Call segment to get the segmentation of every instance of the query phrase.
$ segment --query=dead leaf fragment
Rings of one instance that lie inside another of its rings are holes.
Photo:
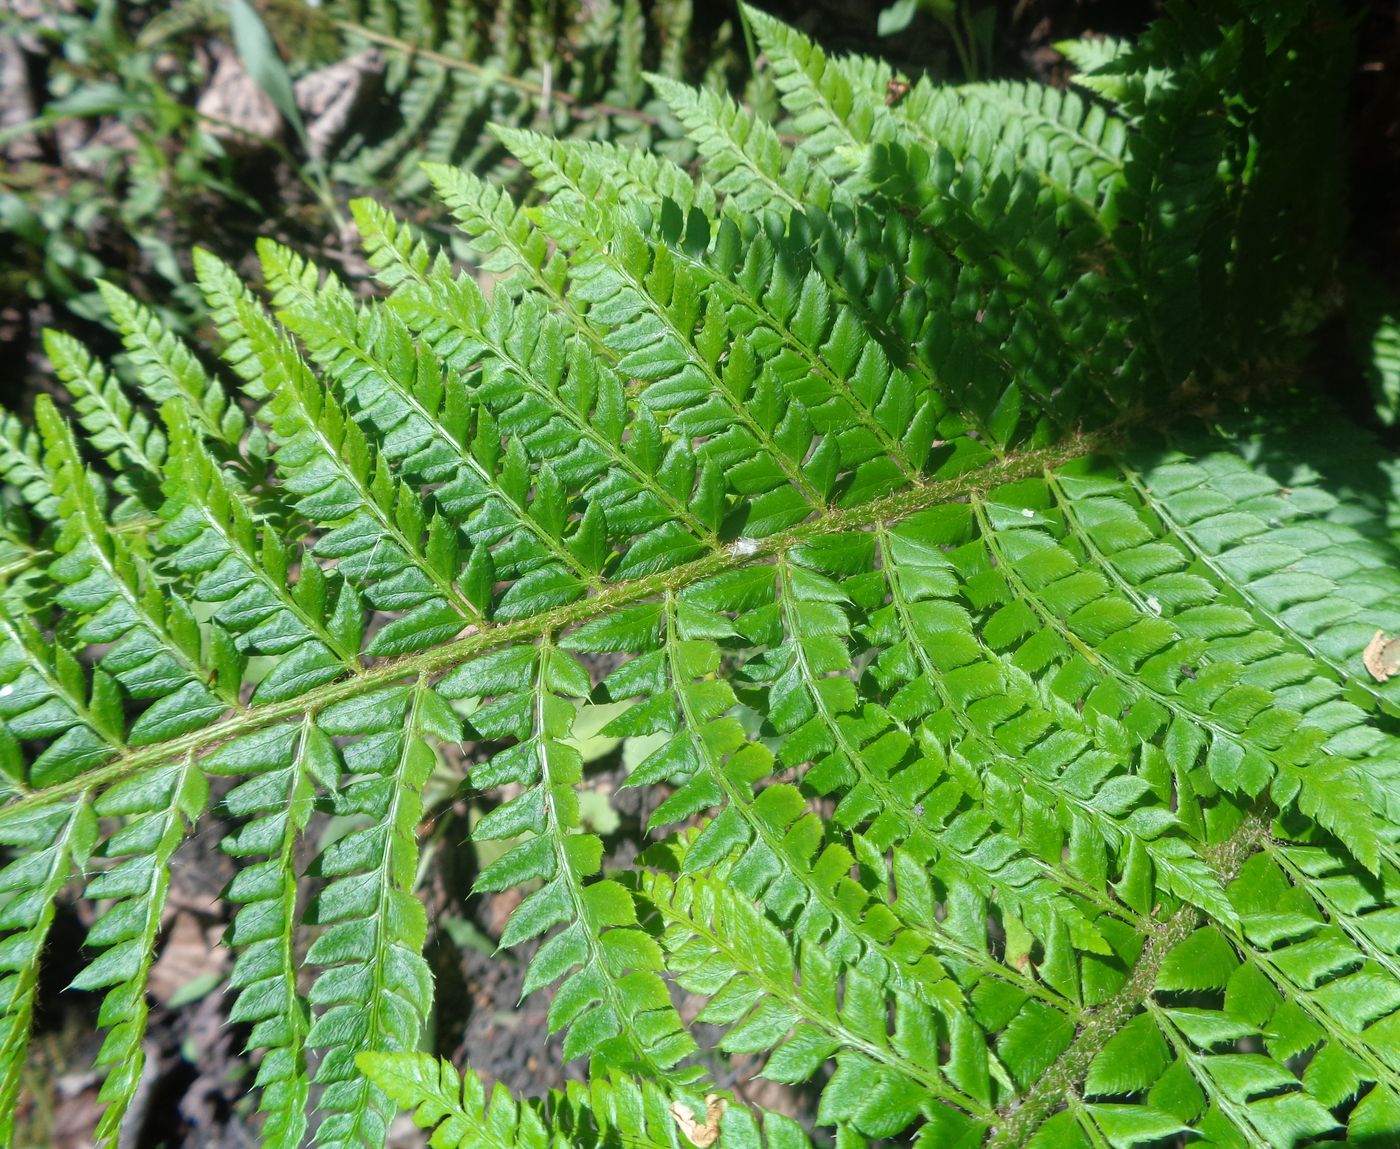
[[[910,91],[910,83],[901,79],[890,79],[887,86],[885,103],[890,106],[898,105]]]
[[[10,129],[15,132],[0,148],[6,159],[14,163],[39,160],[43,153],[40,144],[34,133],[20,127],[36,116],[36,103],[29,73],[29,63],[17,37],[0,36],[0,129]]]
[[[1363,651],[1362,658],[1365,667],[1377,682],[1385,682],[1400,671],[1400,638],[1391,638],[1378,629]]]
[[[224,950],[219,943],[219,930],[202,926],[193,914],[181,911],[176,914],[158,959],[154,963],[148,976],[148,988],[152,996],[163,1005],[167,1005],[188,984],[209,974],[222,972]]]
[[[296,103],[307,122],[307,149],[314,158],[323,159],[330,155],[335,141],[348,130],[355,112],[377,84],[384,69],[384,59],[377,50],[371,49],[303,77],[296,82],[294,90]]]
[[[252,154],[259,150],[264,141],[281,137],[282,117],[273,101],[246,70],[242,62],[232,50],[216,45],[217,66],[209,85],[197,99],[196,111],[208,120],[207,129],[231,151],[241,154]]]
[[[671,1104],[669,1111],[686,1137],[699,1149],[708,1149],[718,1140],[720,1132],[720,1123],[727,1106],[727,1101],[715,1094],[710,1094],[705,1097],[706,1107],[706,1115],[703,1123],[697,1122],[682,1102],[676,1101]]]

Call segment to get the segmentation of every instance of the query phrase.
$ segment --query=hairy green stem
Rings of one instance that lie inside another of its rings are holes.
[[[1109,1000],[1085,1016],[1072,1043],[1025,1094],[1000,1109],[984,1149],[1021,1149],[1084,1079],[1095,1057],[1149,999],[1167,955],[1199,926],[1205,917],[1197,907],[1186,905],[1177,910],[1154,930],[1122,988]],[[1268,835],[1268,822],[1261,814],[1251,813],[1228,839],[1206,853],[1223,886],[1233,879],[1247,858],[1264,844]]]
[[[901,519],[913,513],[1032,475],[1108,446],[1116,439],[1112,431],[1093,435],[1074,435],[1057,447],[1035,450],[954,478],[920,483],[856,507],[832,511],[739,549],[726,549],[658,573],[611,585],[596,594],[528,618],[502,623],[481,623],[436,648],[380,662],[355,678],[334,681],[296,698],[255,707],[168,742],[129,751],[110,762],[69,781],[11,803],[0,812],[0,820],[23,816],[30,810],[90,788],[107,786],[141,769],[190,752],[203,753],[235,737],[417,675],[442,673],[491,648],[538,639],[542,635],[591,619],[601,613],[686,586],[729,569],[760,562],[816,537]]]

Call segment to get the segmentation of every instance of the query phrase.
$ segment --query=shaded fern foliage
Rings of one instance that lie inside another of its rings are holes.
[[[470,171],[430,164],[424,174],[497,280],[489,293],[376,203],[354,209],[383,296],[371,301],[290,250],[264,242],[260,292],[206,254],[197,275],[222,339],[221,377],[120,290],[106,291],[141,384],[129,395],[75,341],[55,334],[48,349],[73,400],[0,425],[5,588],[0,598],[1,840],[0,1123],[10,1123],[55,902],[76,895],[99,905],[76,986],[102,992],[104,1137],[113,1141],[141,1078],[146,992],[172,856],[218,798],[232,859],[230,1018],[247,1026],[268,1145],[380,1146],[401,1106],[443,1146],[806,1146],[812,1131],[716,1091],[707,1074],[729,1053],[818,1096],[816,1128],[845,1148],[888,1137],[945,1147],[1394,1145],[1400,1136],[1400,706],[1390,634],[1400,630],[1391,470],[1363,434],[1314,404],[1295,364],[1328,297],[1339,215],[1333,156],[1347,28],[1332,8],[1174,4],[1138,45],[1097,45],[1078,94],[1015,84],[905,88],[878,61],[839,59],[758,11],[748,13],[796,139],[717,92],[650,78],[702,157],[700,180],[655,152],[500,128],[498,137],[543,193],[528,211]],[[443,745],[469,740],[495,749],[468,782],[497,801],[473,828],[494,856],[474,888],[523,894],[499,942],[533,947],[524,990],[548,995],[548,1028],[592,1078],[548,1099],[518,1099],[419,1050],[433,992],[415,883],[424,788]],[[626,784],[654,791],[648,848],[631,870],[613,872],[579,811],[584,764],[576,732],[599,706],[642,753]],[[319,811],[351,827],[298,871],[301,839]]]
[[[398,200],[428,190],[421,162],[446,162],[502,178],[512,174],[511,157],[490,130],[494,124],[524,127],[565,138],[608,141],[688,159],[690,144],[678,135],[648,71],[673,79],[702,78],[722,87],[741,54],[731,20],[698,19],[692,0],[567,2],[559,4],[457,0],[434,4],[413,0],[336,0],[312,24],[335,31],[347,51],[375,52],[384,66],[377,90],[333,149],[333,173],[352,186],[389,188]]]

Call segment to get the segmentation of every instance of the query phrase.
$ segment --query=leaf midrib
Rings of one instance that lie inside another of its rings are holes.
[[[1057,447],[1037,449],[953,478],[920,483],[856,507],[834,510],[753,543],[742,555],[729,548],[658,573],[610,585],[597,594],[521,620],[473,624],[457,638],[432,649],[381,662],[357,677],[333,681],[292,699],[256,707],[183,736],[126,753],[118,759],[0,809],[0,822],[92,788],[107,786],[144,768],[189,753],[202,754],[236,737],[353,698],[412,676],[445,672],[490,649],[537,638],[666,591],[676,591],[724,571],[750,566],[820,536],[896,521],[941,504],[957,501],[1109,447],[1119,440],[1116,428],[1093,434],[1075,434]]]

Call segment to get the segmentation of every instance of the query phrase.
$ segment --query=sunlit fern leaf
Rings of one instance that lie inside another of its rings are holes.
[[[166,446],[163,433],[144,413],[134,407],[118,380],[100,367],[78,340],[58,331],[45,332],[45,349],[58,377],[73,397],[75,410],[88,442],[118,475],[116,488],[131,499],[115,509],[112,517],[119,519],[151,508],[158,498],[159,482]]]
[[[1297,188],[1284,179],[1336,124],[1329,65],[1301,62],[1313,24],[1181,5],[1136,46],[1098,53],[1119,80],[1118,109],[1028,86],[893,89],[884,64],[834,58],[770,17],[750,13],[788,117],[780,129],[722,97],[647,78],[638,3],[594,6],[583,30],[633,98],[653,81],[691,136],[700,178],[644,150],[502,124],[492,135],[536,182],[529,207],[482,178],[438,164],[424,173],[497,284],[479,281],[375,202],[352,207],[381,298],[266,240],[258,290],[204,252],[195,267],[222,345],[216,370],[119,290],[104,292],[137,376],[130,392],[70,336],[48,337],[72,402],[36,401],[36,428],[0,423],[0,844],[0,1123],[14,1115],[45,942],[67,889],[93,912],[74,985],[101,992],[102,1140],[115,1143],[145,1077],[147,985],[182,839],[210,822],[210,778],[231,879],[229,1018],[246,1026],[265,1144],[380,1148],[401,1106],[441,1145],[807,1149],[805,1131],[715,1084],[733,1065],[802,1091],[840,1149],[906,1137],[922,1149],[1129,1146],[1192,1139],[1269,1149],[1400,1140],[1400,740],[1400,590],[1394,460],[1298,385],[1301,338],[1321,316],[1338,228],[1331,177]],[[589,1062],[590,1083],[522,1102],[419,1049],[434,1005],[418,841],[439,750],[470,740],[470,831],[487,855],[474,890],[515,904],[494,941],[514,951],[563,1056]],[[647,824],[636,856],[585,817],[583,730],[621,741]],[[551,11],[502,5],[490,21],[450,29],[520,63],[548,49]],[[1277,225],[1295,219],[1309,241],[1294,252]],[[428,75],[401,56],[399,81]]]
[[[178,337],[164,330],[153,314],[124,291],[110,284],[101,283],[101,294],[117,327],[144,394],[156,406],[176,398],[198,427],[228,453],[236,451],[247,425],[246,416],[230,398],[219,381],[209,373],[191,349]]]
[[[698,1095],[688,1094],[676,1101],[653,1082],[597,1075],[587,1086],[571,1082],[565,1090],[553,1093],[541,1103],[518,1104],[499,1083],[489,1094],[479,1076],[469,1069],[460,1075],[450,1064],[425,1054],[391,1058],[366,1053],[361,1066],[403,1108],[413,1111],[416,1125],[432,1131],[432,1144],[454,1149],[519,1146],[523,1149],[547,1146],[555,1138],[567,1138],[570,1145],[599,1147],[621,1140],[650,1149],[683,1149],[689,1142],[675,1113],[679,1106],[695,1126],[703,1127],[709,1119],[708,1108]],[[763,1115],[761,1124],[742,1106],[725,1106],[713,1127],[725,1144],[740,1149],[806,1149],[811,1143],[797,1122],[772,1112]]]
[[[12,850],[29,849],[0,871],[0,920],[7,932],[0,956],[0,1136],[8,1143],[14,1138],[14,1122],[23,1075],[30,1026],[38,994],[39,959],[54,919],[58,896],[75,869],[85,866],[96,836],[95,820],[89,804],[81,797],[40,811],[23,825],[9,827],[4,844]]]

